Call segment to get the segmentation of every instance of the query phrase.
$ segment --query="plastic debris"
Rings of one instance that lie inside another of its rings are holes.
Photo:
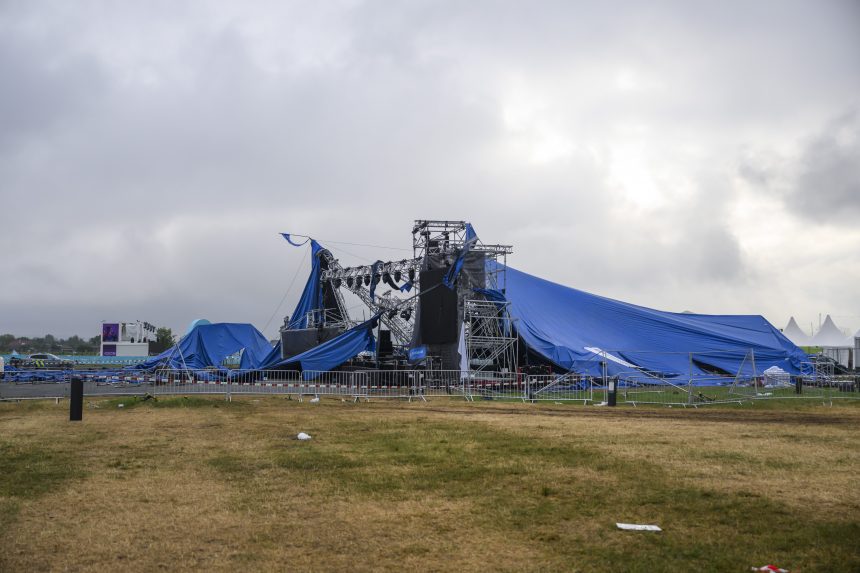
[[[780,568],[772,564],[768,564],[760,567],[751,567],[751,571],[759,572],[776,573],[790,573],[789,569]]]
[[[120,408],[124,408],[124,403],[121,403],[116,407]]]
[[[659,526],[655,525],[636,524],[622,523],[615,523],[618,529],[626,530],[641,531],[654,531],[658,532],[663,530]]]
[[[300,440],[310,440],[311,438],[312,437],[308,434],[303,432],[301,432],[297,435],[297,439]]]
[[[311,403],[319,403],[320,401],[320,400],[319,396],[316,396],[309,401]]]

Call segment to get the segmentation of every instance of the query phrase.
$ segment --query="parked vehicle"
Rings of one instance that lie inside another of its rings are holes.
[[[9,367],[32,369],[70,369],[74,367],[74,362],[70,360],[65,360],[53,354],[47,353],[36,353],[29,356],[14,356],[9,358]]]

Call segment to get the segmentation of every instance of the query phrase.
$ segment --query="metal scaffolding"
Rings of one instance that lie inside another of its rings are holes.
[[[393,340],[396,344],[407,346],[411,340],[412,335],[415,300],[400,300],[387,292],[380,296],[370,297],[369,286],[373,278],[374,265],[369,265],[345,268],[326,250],[328,269],[322,273],[321,281],[331,283],[343,315],[346,316],[346,307],[339,289],[344,287],[357,296],[374,314],[381,313],[381,321],[391,331]],[[421,261],[405,260],[383,263],[376,268],[377,282],[382,282],[382,277],[388,274],[391,279],[398,282],[404,278],[417,282],[417,268]]]
[[[471,372],[490,370],[501,373],[511,373],[516,371],[517,362],[518,340],[515,332],[513,321],[508,311],[509,303],[466,299],[464,307],[464,323],[465,343],[468,359],[468,367]]]
[[[331,285],[339,311],[313,312],[308,317],[309,327],[334,326],[349,328],[357,323],[349,317],[341,288],[354,294],[374,315],[378,313],[383,325],[391,331],[393,343],[407,348],[412,343],[420,289],[420,273],[428,257],[435,259],[437,265],[451,265],[466,246],[467,223],[463,221],[433,220],[416,220],[412,230],[413,258],[391,261],[381,261],[368,265],[345,267],[327,250],[322,252],[328,267],[321,274],[321,285]],[[459,316],[462,320],[470,362],[477,370],[514,371],[516,366],[516,343],[506,303],[499,304],[475,299],[474,288],[494,289],[504,293],[505,284],[504,273],[506,258],[513,250],[510,245],[485,244],[479,240],[468,248],[473,272],[464,272],[458,286]],[[379,292],[386,286],[391,288],[371,297],[370,285],[377,285]],[[409,294],[401,294],[400,287],[410,283]]]

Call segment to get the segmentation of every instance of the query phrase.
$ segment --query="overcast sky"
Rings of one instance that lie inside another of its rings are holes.
[[[483,241],[514,244],[512,267],[595,293],[665,310],[762,314],[781,329],[792,314],[806,330],[828,312],[842,328],[860,329],[860,5],[857,1],[689,2],[252,2],[52,2],[0,0],[0,333],[95,336],[101,320],[144,320],[181,331],[195,318],[253,323],[270,337],[297,300],[308,266],[307,249],[288,246],[279,231],[315,235],[348,265],[410,253],[325,242],[337,241],[409,248],[415,218],[470,219]]]

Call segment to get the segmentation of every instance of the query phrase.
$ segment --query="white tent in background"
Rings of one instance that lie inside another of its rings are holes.
[[[827,315],[823,325],[811,340],[812,346],[846,347],[853,346],[853,341],[842,332],[834,323],[830,315]]]
[[[792,315],[787,325],[783,330],[783,335],[787,337],[790,341],[799,346],[805,346],[809,345],[810,336],[802,330],[797,323],[794,317]]]

